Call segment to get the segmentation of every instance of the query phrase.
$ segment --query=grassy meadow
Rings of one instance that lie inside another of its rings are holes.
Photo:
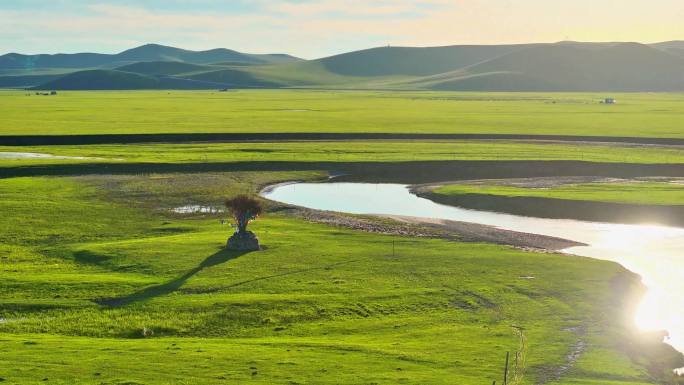
[[[562,160],[607,163],[670,164],[684,163],[684,149],[680,146],[647,146],[580,144],[565,142],[535,142],[492,140],[481,141],[369,141],[226,143],[161,144],[91,145],[15,146],[0,146],[0,167],[13,167],[33,165],[111,163],[185,164],[247,162],[307,162],[313,164],[320,162],[374,162],[510,160],[515,161],[535,160],[550,161]],[[19,155],[3,157],[2,153],[25,152],[54,155],[52,158],[24,158]]]
[[[540,188],[532,188],[502,185],[485,185],[453,184],[434,189],[432,193],[448,196],[471,194],[481,194],[512,197],[528,197],[586,201],[620,203],[652,205],[684,205],[684,184],[664,182],[636,182],[632,183],[589,183],[567,184],[557,186]]]
[[[0,135],[24,135],[35,134],[58,135],[83,134],[197,133],[316,132],[355,133],[464,133],[495,134],[558,134],[563,135],[680,138],[684,137],[681,124],[684,120],[684,97],[680,94],[649,94],[521,93],[383,92],[288,90],[243,90],[230,92],[190,91],[61,92],[56,96],[29,96],[23,91],[0,91]],[[598,102],[608,96],[618,98],[618,105],[603,105]]]
[[[0,384],[96,384],[100,385],[205,384],[488,384],[501,382],[506,351],[512,354],[509,385],[630,384],[676,383],[670,371],[684,362],[662,339],[661,333],[644,334],[635,330],[633,312],[644,290],[638,277],[615,263],[555,253],[449,239],[366,232],[308,220],[283,206],[268,202],[266,213],[251,225],[265,249],[248,253],[229,252],[223,247],[232,230],[218,221],[229,214],[178,214],[172,208],[191,204],[220,207],[225,198],[241,193],[254,194],[266,185],[293,180],[324,181],[333,167],[322,168],[323,161],[351,164],[433,161],[528,161],[593,161],[584,170],[613,167],[674,170],[684,161],[682,146],[495,140],[351,140],[214,143],[169,143],[0,147],[0,203]],[[311,90],[64,92],[54,96],[28,96],[23,91],[0,91],[0,135],[43,135],[175,133],[458,133],[584,135],[684,138],[684,96],[677,94],[612,94],[620,104],[601,106],[599,94],[384,92],[319,91]],[[451,185],[437,191],[446,194],[524,194],[596,201],[681,204],[681,186],[652,182],[550,188],[542,191],[493,185]],[[242,162],[249,167],[232,169],[198,167]],[[22,158],[11,152],[50,154],[57,158]],[[249,166],[262,162],[283,166],[274,171]],[[192,173],[163,165],[198,165]],[[288,167],[295,162],[307,164],[296,171]],[[126,164],[115,173],[106,167]]]
[[[64,178],[12,178],[0,180],[0,230],[1,305],[0,350],[4,363],[1,376],[6,383],[199,384],[244,383],[352,383],[477,384],[500,378],[506,350],[518,355],[512,374],[514,384],[535,384],[539,382],[641,384],[651,382],[652,369],[664,363],[652,361],[652,349],[661,349],[656,337],[627,345],[621,341],[633,339],[628,317],[641,289],[637,278],[616,264],[561,255],[527,252],[503,246],[372,234],[305,222],[276,212],[268,213],[253,225],[266,249],[242,255],[222,248],[229,234],[216,215],[179,215],[168,210],[192,197],[208,204],[217,204],[224,195],[280,180],[321,178],[318,173],[224,173],[196,175],[103,176]],[[568,373],[558,371],[582,340],[583,355]]]

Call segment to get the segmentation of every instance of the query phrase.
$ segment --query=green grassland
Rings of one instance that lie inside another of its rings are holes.
[[[642,290],[638,277],[615,263],[552,253],[538,253],[497,245],[363,232],[305,221],[274,204],[252,226],[264,246],[263,251],[241,254],[223,249],[231,228],[218,222],[228,214],[176,214],[170,208],[192,204],[220,206],[224,198],[239,193],[254,193],[267,184],[293,180],[325,180],[320,162],[396,162],[438,160],[567,160],[605,163],[684,164],[682,146],[486,140],[354,141],[306,142],[172,143],[0,147],[0,152],[33,152],[86,159],[0,159],[5,176],[26,166],[72,165],[77,175],[87,168],[104,172],[107,165],[129,164],[131,175],[0,178],[0,382],[11,384],[226,384],[230,383],[295,384],[481,384],[500,383],[506,350],[515,355],[511,384],[648,384],[668,378],[670,369],[684,365],[659,335],[643,335],[633,329],[633,312]],[[611,94],[621,102],[615,106],[598,105],[599,94],[470,93],[272,90],[222,91],[59,92],[57,96],[29,96],[19,91],[0,91],[0,135],[151,133],[366,133],[458,133],[592,135],[683,138],[684,98],[679,94]],[[538,190],[489,185],[444,187],[445,194],[458,193],[529,194],[593,201],[682,204],[681,186],[650,182],[604,185],[587,184]],[[308,162],[312,171],[173,173],[163,165],[229,163]],[[578,362],[569,362],[580,349]],[[249,71],[269,70],[267,65]]]
[[[530,197],[573,200],[620,203],[655,205],[684,205],[684,184],[661,182],[635,182],[633,183],[591,183],[569,184],[543,188],[533,188],[499,185],[482,185],[456,184],[443,186],[432,191],[433,193],[446,196],[452,196],[468,194],[481,194],[512,197]]]
[[[205,163],[228,162],[326,162],[382,162],[452,160],[466,161],[481,160],[562,160],[611,163],[670,164],[684,163],[684,148],[675,146],[637,146],[613,145],[530,142],[518,141],[472,141],[358,141],[306,142],[218,143],[168,144],[86,145],[0,147],[0,154],[11,152],[27,152],[74,158],[3,158],[0,167],[12,167],[36,165],[88,163]]]
[[[596,136],[620,136],[678,138],[684,137],[681,124],[684,119],[684,97],[680,94],[659,94],[505,93],[396,92],[284,90],[247,90],[234,92],[190,91],[61,92],[56,96],[29,96],[23,91],[0,91],[0,135],[48,134],[53,135],[133,133],[253,133],[257,132],[412,133],[545,134]],[[619,105],[601,105],[598,101],[607,96],[617,97]]]
[[[265,184],[291,179],[314,180],[324,176],[315,172],[281,172],[106,176],[62,178],[12,178],[0,180],[0,338],[0,376],[8,384],[56,383],[131,384],[313,383],[318,384],[478,384],[500,379],[505,351],[519,353],[511,384],[599,384],[650,384],[671,365],[671,352],[654,338],[638,338],[628,326],[641,289],[638,278],[614,263],[555,254],[533,253],[502,246],[365,233],[306,222],[272,210],[253,224],[266,250],[244,254],[222,250],[229,230],[217,222],[222,215],[179,215],[167,210],[173,206],[196,203],[217,204],[227,195],[254,190]],[[584,352],[578,362],[557,381],[557,375],[581,340]]]

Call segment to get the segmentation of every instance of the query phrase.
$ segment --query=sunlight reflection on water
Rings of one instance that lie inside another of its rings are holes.
[[[653,225],[627,225],[526,217],[490,212],[471,210],[438,204],[410,193],[405,185],[389,184],[342,183],[302,183],[278,186],[261,192],[264,197],[277,201],[310,208],[361,214],[397,215],[444,219],[490,225],[503,229],[562,238],[588,244],[563,250],[572,254],[617,262],[641,276],[648,290],[638,310],[635,321],[636,325],[643,331],[666,330],[670,333],[667,342],[680,351],[684,351],[684,296],[679,295],[684,291],[684,280],[682,274],[684,267],[684,229]]]

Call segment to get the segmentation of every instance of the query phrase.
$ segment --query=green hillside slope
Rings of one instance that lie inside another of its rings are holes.
[[[450,71],[531,47],[531,45],[494,45],[490,46],[455,46],[418,48],[414,47],[382,47],[347,53],[317,60],[330,72],[343,75],[358,76],[414,75],[418,76],[429,75]]]
[[[52,81],[62,76],[60,75],[21,75],[19,76],[0,76],[0,88],[20,88],[37,86],[37,85]]]
[[[624,43],[598,49],[591,49],[580,46],[554,45],[535,47],[514,53],[470,67],[466,70],[471,73],[489,73],[506,72],[523,75],[529,79],[537,79],[539,83],[521,90],[540,90],[603,91],[635,91],[639,90],[660,91],[684,90],[684,60],[645,45],[633,43]]]
[[[153,77],[144,75],[121,71],[111,70],[89,70],[76,72],[46,83],[36,88],[39,89],[81,90],[102,90],[111,89],[116,90],[139,89],[154,89],[159,87],[159,80]]]
[[[684,41],[670,41],[666,42],[663,42],[649,45],[650,46],[664,51],[674,55],[684,57]]]
[[[147,75],[175,75],[184,73],[193,72],[216,70],[215,67],[175,61],[154,61],[150,62],[140,62],[115,68],[120,71],[129,72]]]
[[[215,71],[207,72],[194,75],[188,77],[187,79],[225,84],[227,86],[241,88],[252,88],[256,87],[273,88],[277,88],[286,84],[259,78],[249,72],[239,69],[223,69]]]
[[[232,85],[230,84],[209,80],[185,78],[180,78],[168,76],[153,76],[115,70],[88,70],[73,73],[60,78],[37,87],[35,89],[76,90],[129,90],[152,89],[177,89],[182,90],[224,88]],[[246,84],[243,88],[250,88]]]
[[[198,64],[205,64],[219,62],[236,62],[258,64],[292,62],[302,60],[293,56],[284,54],[249,54],[223,48],[214,49],[203,51],[194,51],[156,44],[147,44],[115,54],[85,53],[67,54],[47,54],[29,55],[14,53],[0,55],[0,69],[23,69],[66,68],[83,69],[95,67],[109,68],[142,61],[179,61]]]
[[[674,53],[681,45],[674,42],[651,46],[637,43],[596,43],[563,42],[555,44],[481,46],[457,46],[418,48],[402,47],[382,47],[348,53],[310,61],[290,61],[286,55],[279,56],[284,62],[274,63],[230,50],[186,51],[171,47],[148,45],[119,54],[120,59],[133,60],[163,57],[162,61],[140,62],[119,67],[119,72],[149,75],[157,79],[134,79],[124,75],[101,72],[72,75],[55,81],[61,86],[68,82],[69,89],[100,89],[173,88],[210,89],[218,87],[245,88],[280,88],[285,87],[365,89],[484,91],[583,91],[619,92],[644,91],[669,92],[684,91],[684,57]],[[51,82],[45,84],[40,88],[58,88]],[[210,65],[217,62],[230,64]],[[125,84],[113,84],[122,80]]]
[[[551,45],[541,45],[518,51],[459,70],[413,80],[396,86],[420,89],[477,91],[671,91],[684,90],[684,60],[661,50],[641,44],[631,43],[601,44],[562,43]]]
[[[111,55],[91,53],[63,54],[49,55],[45,54],[31,55],[27,55],[16,53],[11,53],[0,56],[0,69],[24,69],[28,70],[38,68],[84,68],[104,65],[112,60]]]
[[[250,63],[259,63],[282,62],[285,55],[276,55],[274,59],[269,55],[257,55],[244,53],[224,48],[220,48],[203,51],[194,51],[188,50],[156,44],[147,44],[142,46],[127,50],[115,55],[117,60],[122,61],[180,61],[198,64],[204,64],[223,61],[228,61]],[[292,60],[298,60],[292,57]]]

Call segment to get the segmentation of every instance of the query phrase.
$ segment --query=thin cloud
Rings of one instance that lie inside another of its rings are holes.
[[[148,6],[108,2],[73,2],[79,5],[52,7],[48,9],[9,8],[4,2],[0,6],[0,52],[119,51],[138,44],[154,42],[194,49],[225,47],[253,53],[284,52],[311,58],[380,45],[419,45],[484,44],[556,41],[565,39],[586,40],[623,40],[646,41],[684,39],[684,31],[680,27],[680,20],[684,19],[684,2],[677,0],[652,0],[648,3],[626,5],[622,0],[605,0],[599,3],[593,0],[554,1],[542,0],[377,0],[373,1],[351,0],[296,1],[292,0],[245,0],[234,2],[231,9],[204,0],[201,7],[194,2],[174,1],[170,7],[161,2],[138,2]]]
[[[444,5],[444,1],[411,1],[407,0],[383,1],[384,0],[377,1],[349,0],[345,1],[333,0],[325,0],[321,1],[296,2],[280,1],[268,1],[260,2],[264,11],[282,14],[293,17],[310,16],[339,18],[346,17],[365,17],[370,16],[405,17],[412,18],[424,16],[427,11],[434,11],[435,9]]]

